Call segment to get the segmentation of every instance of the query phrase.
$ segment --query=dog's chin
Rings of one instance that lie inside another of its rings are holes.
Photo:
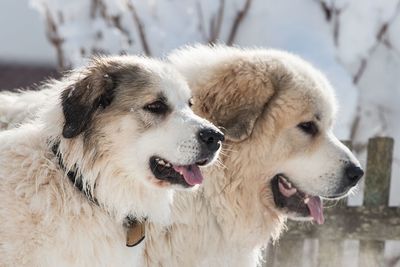
[[[320,196],[312,195],[299,189],[291,182],[289,178],[281,174],[277,174],[271,181],[271,187],[275,204],[277,208],[285,214],[289,218],[293,220],[302,221],[312,221],[318,224],[324,224],[324,219],[322,197]]]
[[[152,176],[150,179],[151,183],[159,187],[165,188],[184,189],[189,189],[195,187],[203,182],[203,176],[201,171],[199,167],[209,165],[212,161],[212,159],[201,159],[189,164],[184,165],[173,163],[165,159],[158,156],[152,156],[149,160],[149,166]]]

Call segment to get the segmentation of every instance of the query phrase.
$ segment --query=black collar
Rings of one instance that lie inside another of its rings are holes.
[[[84,190],[83,185],[83,179],[82,175],[78,173],[77,167],[75,166],[74,170],[68,170],[68,173],[67,169],[64,164],[62,156],[60,153],[59,148],[59,142],[55,142],[52,147],[52,151],[56,157],[58,161],[59,165],[64,172],[67,172],[67,177],[68,177],[72,184],[89,199],[89,200],[97,205],[99,205],[97,199],[94,198],[90,188],[86,187]]]
[[[88,187],[84,188],[83,185],[83,179],[82,175],[78,173],[78,169],[76,165],[74,168],[76,170],[67,170],[64,164],[62,156],[59,150],[60,142],[55,142],[51,149],[57,160],[60,167],[67,176],[71,183],[76,188],[86,196],[88,200],[99,206],[97,199],[93,195],[92,191]],[[138,221],[134,216],[129,215],[124,219],[123,225],[127,231],[127,240],[126,244],[129,248],[137,245],[143,241],[145,237],[145,223],[146,219],[142,222]]]

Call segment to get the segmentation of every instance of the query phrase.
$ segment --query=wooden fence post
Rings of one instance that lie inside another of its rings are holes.
[[[393,148],[394,142],[392,138],[384,138],[380,137],[370,139],[368,145],[367,165],[365,181],[364,198],[363,206],[368,207],[388,206],[391,171]],[[373,267],[384,266],[383,254],[384,252],[384,241],[360,241],[359,256],[359,267]]]

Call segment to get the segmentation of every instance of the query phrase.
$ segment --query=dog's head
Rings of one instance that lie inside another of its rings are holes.
[[[271,152],[276,156],[276,164],[273,178],[270,182],[274,199],[276,206],[283,210],[293,219],[311,218],[319,224],[324,223],[322,199],[337,199],[347,196],[348,192],[357,185],[364,173],[358,161],[347,147],[338,140],[332,132],[332,128],[336,111],[336,101],[330,84],[322,74],[300,59],[290,55],[276,53],[276,57],[281,57],[284,64],[276,69],[275,85],[276,91],[275,97],[266,108],[265,113],[260,119],[269,122],[256,130],[266,131],[268,123],[274,124],[274,134]]]
[[[242,180],[242,185],[252,188],[256,187],[264,207],[272,208],[279,214],[284,214],[297,219],[303,218],[313,219],[318,223],[323,223],[322,203],[321,198],[332,199],[343,197],[355,186],[363,174],[360,164],[349,150],[333,135],[332,130],[336,108],[335,99],[330,85],[323,75],[301,59],[283,52],[266,50],[242,50],[224,47],[198,47],[176,52],[169,58],[187,78],[196,96],[195,112],[209,119],[224,130],[229,156],[223,157],[223,163],[227,168],[231,179],[226,181],[232,184],[232,179]],[[210,59],[202,67],[192,63],[202,59]]]
[[[199,166],[210,164],[216,157],[219,151],[223,135],[215,126],[194,114],[191,109],[191,93],[184,79],[168,63],[137,57],[123,56],[121,57],[107,57],[94,59],[89,66],[71,75],[66,82],[70,84],[62,93],[61,102],[64,118],[61,143],[64,158],[69,166],[79,169],[89,188],[96,189],[98,199],[102,195],[119,194],[108,191],[118,187],[129,188],[139,181],[152,188],[188,188],[201,183],[203,178]],[[130,194],[144,194],[136,192]]]

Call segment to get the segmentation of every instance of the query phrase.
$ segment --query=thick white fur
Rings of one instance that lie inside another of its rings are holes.
[[[180,192],[174,195],[174,203],[172,211],[172,225],[167,227],[156,223],[148,224],[143,258],[145,266],[165,266],[169,267],[182,266],[256,266],[260,261],[260,250],[272,237],[276,239],[283,229],[287,214],[275,207],[269,185],[271,177],[278,173],[288,173],[291,179],[304,188],[310,189],[311,193],[322,195],[328,195],[338,189],[341,169],[344,161],[358,163],[350,153],[331,133],[336,107],[333,91],[323,75],[301,59],[283,52],[259,49],[242,50],[237,48],[196,46],[174,52],[169,58],[187,79],[193,90],[200,90],[208,85],[209,80],[218,79],[218,71],[237,62],[250,62],[254,68],[248,74],[251,78],[260,71],[270,72],[271,76],[284,77],[288,74],[294,81],[290,87],[274,88],[279,92],[256,121],[251,138],[238,143],[228,141],[226,150],[221,159],[223,165],[204,169],[205,183],[195,192]],[[320,110],[323,115],[321,126],[321,138],[314,143],[296,128],[297,124],[310,119],[307,112],[299,114],[303,106],[315,112]],[[253,92],[237,92],[244,100],[256,97]],[[265,70],[265,65],[273,67]],[[221,102],[221,106],[230,104]]]
[[[93,134],[94,141],[100,143],[101,147],[84,147],[82,135],[71,139],[62,138],[64,119],[60,96],[61,91],[72,86],[85,75],[85,69],[78,70],[60,81],[50,82],[43,91],[22,94],[20,98],[8,93],[2,94],[1,99],[7,105],[2,105],[1,117],[6,128],[28,121],[19,127],[0,132],[0,266],[140,266],[143,244],[130,248],[126,246],[126,231],[122,225],[125,216],[132,215],[141,221],[145,217],[164,226],[169,223],[173,190],[170,186],[153,184],[149,168],[149,157],[153,155],[160,156],[175,164],[192,164],[198,150],[197,137],[199,129],[214,126],[195,115],[188,106],[190,91],[181,76],[169,65],[158,61],[135,57],[115,58],[124,65],[124,60],[145,69],[153,79],[152,85],[159,85],[155,93],[163,92],[173,109],[166,123],[158,122],[159,126],[146,129],[139,135],[134,112],[118,113],[109,120],[105,117],[97,119],[97,123],[104,124],[100,128],[101,134]],[[72,185],[51,150],[53,143],[58,141],[65,166],[71,170],[76,163],[83,178],[83,183],[92,189],[99,206],[89,201],[86,196]],[[144,100],[128,98],[123,100],[132,102]],[[26,100],[30,103],[24,106]],[[30,121],[32,116],[37,118]]]
[[[265,76],[275,77],[274,95],[256,122],[252,135],[242,142],[237,143],[226,141],[227,149],[224,153],[221,160],[223,167],[216,166],[207,169],[207,178],[200,190],[193,193],[181,192],[175,195],[173,209],[173,225],[167,228],[156,225],[150,225],[146,242],[145,257],[147,266],[254,266],[260,262],[260,248],[267,244],[271,237],[276,239],[282,230],[287,214],[275,208],[270,189],[270,179],[277,173],[286,173],[295,184],[310,194],[328,196],[340,189],[345,163],[351,162],[359,166],[358,162],[347,148],[338,141],[331,131],[336,109],[336,103],[332,89],[324,76],[310,65],[294,55],[279,51],[260,49],[242,49],[219,46],[212,48],[204,46],[196,46],[176,51],[168,58],[187,79],[195,95],[207,94],[215,80],[232,78],[227,75],[222,78],[220,71],[228,66],[238,69],[237,73],[248,78],[249,87],[236,89],[235,93],[240,106],[248,99],[261,96],[263,90],[272,90],[267,84],[260,88],[251,88],[252,81]],[[320,136],[314,141],[298,129],[298,123],[314,119],[316,113],[322,116],[319,124]],[[223,97],[229,95],[229,88],[221,88],[221,105],[229,112],[230,100]],[[276,82],[291,76],[292,85]],[[201,102],[194,108],[202,117]]]
[[[51,89],[42,89],[39,94],[35,91],[25,91],[9,92],[5,91],[0,94],[0,99],[1,103],[0,108],[0,130],[11,129],[16,127],[23,123],[31,120],[38,116],[38,110],[46,104],[49,100],[51,95],[55,94],[55,90]]]
[[[47,116],[42,117],[31,124],[26,124],[16,129],[4,131],[0,135],[0,196],[1,200],[0,213],[2,220],[0,231],[0,266],[110,266],[110,263],[122,266],[131,266],[130,262],[138,262],[142,247],[131,249],[125,246],[126,234],[122,226],[121,219],[117,220],[102,209],[89,202],[83,194],[74,188],[61,170],[50,149],[48,143],[49,138],[60,136],[62,118],[60,106],[56,105],[49,109]],[[171,197],[167,191],[161,191],[157,195],[149,188],[144,192],[139,193],[153,197],[152,201],[167,203]],[[145,210],[150,208],[145,206],[149,199],[142,200],[131,197],[132,203],[124,202],[126,206],[140,205]],[[124,194],[129,192],[114,192],[116,202],[118,197],[128,199]],[[133,186],[129,195],[137,196],[137,188]]]

